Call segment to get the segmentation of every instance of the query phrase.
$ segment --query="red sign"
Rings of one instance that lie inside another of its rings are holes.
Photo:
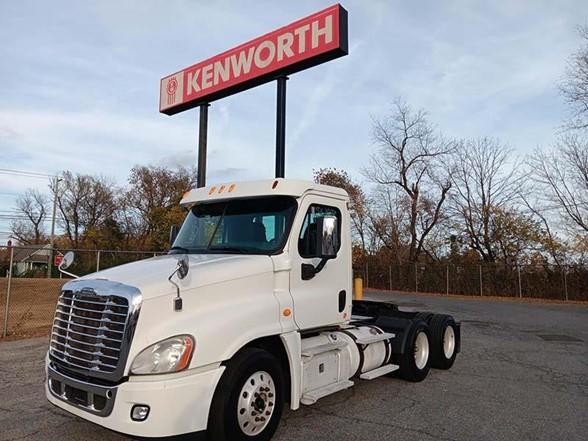
[[[179,71],[162,79],[160,85],[160,112],[170,115],[216,100],[275,79],[348,54],[347,21],[347,12],[341,5],[337,4],[244,44]]]
[[[59,267],[63,259],[63,254],[56,254],[54,257],[54,266]]]

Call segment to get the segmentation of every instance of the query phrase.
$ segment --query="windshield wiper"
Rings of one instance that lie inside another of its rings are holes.
[[[208,248],[208,250],[213,251],[218,251],[237,252],[242,254],[253,251],[258,251],[257,249],[253,248],[244,247],[224,246],[213,246]]]
[[[184,253],[190,253],[190,250],[187,248],[180,246],[172,246],[169,251],[180,251]]]

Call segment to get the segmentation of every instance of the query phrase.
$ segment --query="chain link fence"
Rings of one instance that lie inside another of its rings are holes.
[[[380,259],[368,259],[366,265],[354,267],[354,276],[363,278],[365,287],[399,291],[456,294],[476,296],[494,296],[581,301],[588,301],[588,267],[573,265],[560,266],[550,265],[532,265],[510,266],[495,264],[460,265],[452,264],[387,264]],[[59,249],[52,252],[48,247],[0,247],[0,338],[18,338],[45,335],[49,332],[52,323],[56,302],[62,285],[69,279],[61,274],[55,265],[67,251],[74,251],[77,257],[67,271],[81,276],[102,269],[162,254],[163,252],[106,250],[75,250]]]
[[[364,265],[354,268],[354,276],[363,278],[365,287],[379,289],[400,291],[483,296],[513,297],[573,301],[588,301],[588,267],[577,265],[525,265],[511,266],[499,264],[471,264],[467,265],[430,263],[424,264],[391,264],[370,258]]]
[[[75,260],[67,271],[80,276],[122,264],[164,254],[163,252],[106,250],[83,250],[57,249],[52,252],[48,246],[32,246],[30,247],[0,247],[0,339],[11,338],[22,338],[45,335],[49,333],[53,320],[56,303],[62,285],[71,279],[59,272],[56,265],[67,251],[75,251]]]

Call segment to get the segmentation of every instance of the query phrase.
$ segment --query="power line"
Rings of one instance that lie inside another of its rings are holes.
[[[29,171],[18,170],[8,169],[4,169],[0,168],[0,174],[16,175],[21,176],[36,178],[53,178],[57,175],[53,175],[39,172]]]
[[[20,216],[4,215],[0,214],[0,221],[7,220],[20,220],[29,221],[30,219],[26,216]],[[40,221],[45,222],[50,222],[53,220],[51,219],[43,219]]]

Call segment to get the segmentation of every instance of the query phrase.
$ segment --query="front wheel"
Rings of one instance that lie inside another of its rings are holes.
[[[267,351],[255,348],[248,348],[243,350],[230,360],[216,390],[211,407],[208,426],[208,435],[211,440],[220,441],[246,440],[251,441],[265,441],[270,440],[277,428],[282,414],[284,399],[284,375],[277,359]]]

